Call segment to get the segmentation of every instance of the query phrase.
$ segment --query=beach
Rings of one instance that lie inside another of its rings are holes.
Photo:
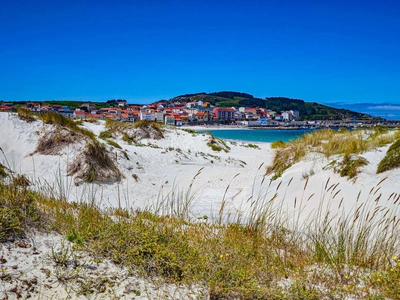
[[[227,151],[213,151],[208,144],[211,137],[205,133],[196,134],[179,128],[165,129],[164,139],[142,139],[138,145],[130,145],[119,138],[114,139],[123,149],[107,145],[108,152],[116,159],[116,164],[123,175],[120,181],[100,183],[76,183],[73,176],[67,176],[68,165],[84,145],[83,141],[79,140],[61,149],[54,155],[45,155],[35,152],[40,137],[47,134],[53,127],[37,121],[28,124],[14,114],[2,113],[0,117],[2,128],[0,135],[1,144],[4,154],[0,159],[1,164],[9,166],[16,172],[26,175],[33,183],[51,188],[71,201],[94,201],[103,207],[155,208],[180,193],[189,192],[191,211],[194,217],[205,216],[213,218],[219,210],[221,203],[225,203],[225,209],[232,214],[249,208],[249,198],[264,197],[266,202],[277,192],[276,201],[280,201],[288,207],[293,206],[294,200],[308,199],[304,215],[316,208],[324,196],[326,186],[338,183],[340,191],[332,201],[332,206],[337,206],[341,199],[345,198],[344,205],[348,212],[355,206],[358,193],[361,192],[360,199],[367,199],[369,191],[379,183],[381,198],[386,199],[391,193],[400,191],[400,169],[376,174],[377,165],[385,154],[389,146],[385,146],[361,155],[369,161],[368,165],[363,167],[356,180],[350,180],[334,172],[332,168],[327,167],[333,158],[329,159],[318,153],[311,153],[304,159],[286,170],[278,180],[271,180],[272,175],[265,175],[266,167],[272,163],[274,152],[270,143],[250,143],[255,147],[249,147],[249,142],[226,141]],[[105,129],[103,120],[94,123],[84,122],[83,127],[98,136]],[[309,181],[305,190],[306,177]],[[123,155],[122,150],[128,155]]]
[[[164,128],[162,139],[144,138],[130,144],[120,135],[112,138],[115,144],[109,144],[97,137],[106,130],[104,121],[84,122],[79,127],[89,131],[102,143],[122,175],[120,180],[86,183],[75,175],[68,175],[68,166],[80,155],[87,142],[84,138],[77,138],[63,147],[46,150],[46,155],[38,152],[38,145],[43,138],[52,135],[56,127],[37,120],[29,123],[18,118],[17,114],[1,113],[0,118],[1,130],[0,134],[1,164],[19,174],[24,174],[31,183],[30,188],[43,192],[49,191],[71,202],[91,203],[103,209],[111,208],[126,208],[134,210],[149,210],[162,215],[177,215],[183,207],[189,207],[182,216],[193,222],[225,223],[236,222],[246,224],[253,213],[279,212],[279,222],[290,230],[301,230],[300,236],[308,234],[301,225],[317,221],[328,212],[331,219],[351,217],[363,205],[366,213],[376,211],[383,214],[386,208],[392,209],[396,217],[400,217],[398,202],[400,187],[400,169],[394,169],[376,175],[377,165],[385,155],[389,145],[383,146],[360,155],[368,161],[356,178],[341,177],[331,166],[332,161],[341,157],[335,156],[328,158],[321,153],[311,152],[284,171],[281,177],[274,178],[273,174],[266,175],[267,166],[272,164],[276,150],[272,149],[270,143],[231,141],[220,141],[205,133],[195,133],[184,128]],[[31,231],[23,243],[18,240],[1,244],[2,267],[19,280],[17,285],[24,286],[21,282],[29,282],[28,287],[21,290],[21,295],[35,299],[64,299],[69,293],[57,277],[45,274],[57,274],[60,270],[55,263],[55,254],[73,245],[56,233]],[[80,276],[83,280],[93,282],[107,280],[113,288],[113,293],[121,299],[152,299],[161,296],[166,299],[195,299],[197,294],[208,295],[204,286],[185,287],[173,284],[157,283],[157,279],[144,279],[107,259],[94,264],[86,253],[79,253],[79,263],[85,266]],[[7,282],[3,285],[4,291],[15,290],[12,282]],[[62,272],[75,272],[70,266]],[[219,151],[213,149],[210,145],[218,146]],[[79,282],[74,282],[75,288],[79,287]]]

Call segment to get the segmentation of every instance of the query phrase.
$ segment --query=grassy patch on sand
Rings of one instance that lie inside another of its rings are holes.
[[[106,127],[111,134],[118,134],[122,135],[123,140],[129,143],[135,143],[142,139],[160,139],[164,137],[163,132],[163,125],[159,123],[155,122],[145,121],[147,120],[138,121],[134,123],[126,123],[118,121],[115,121],[107,119],[106,122]]]
[[[399,168],[400,166],[400,139],[398,139],[395,143],[394,142],[388,150],[385,156],[381,161],[378,166],[377,173],[381,173],[395,168]]]
[[[209,137],[207,144],[212,150],[218,152],[223,151],[227,153],[231,149],[224,140],[219,138],[215,138],[211,133],[206,133]]]
[[[307,154],[313,152],[321,153],[328,158],[334,155],[342,155],[344,159],[342,165],[346,165],[343,172],[339,172],[345,176],[349,176],[345,174],[350,174],[349,178],[358,172],[355,171],[347,172],[348,169],[353,169],[366,164],[360,162],[366,162],[362,159],[351,160],[351,167],[348,163],[349,158],[365,152],[394,142],[398,134],[398,131],[390,132],[386,127],[377,127],[371,130],[353,130],[355,131],[341,130],[337,131],[328,129],[324,130],[320,130],[310,133],[304,135],[298,139],[285,143],[281,141],[272,143],[272,148],[276,150],[273,162],[267,169],[266,174],[273,174],[275,179],[281,176],[285,170],[301,160]]]

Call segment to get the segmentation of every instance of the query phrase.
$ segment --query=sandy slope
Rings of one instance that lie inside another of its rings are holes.
[[[235,145],[228,142],[231,149],[228,153],[212,151],[207,144],[209,136],[200,134],[196,135],[180,130],[166,130],[164,139],[158,140],[141,140],[142,147],[130,145],[120,139],[115,139],[128,154],[129,160],[124,157],[119,150],[107,145],[111,154],[117,153],[117,165],[125,177],[119,183],[109,184],[83,184],[75,186],[72,176],[66,176],[67,170],[67,163],[72,160],[84,143],[77,143],[65,148],[57,155],[43,155],[36,153],[31,155],[34,151],[41,135],[46,134],[51,129],[51,125],[45,125],[38,121],[29,124],[19,119],[16,115],[8,114],[0,114],[1,131],[0,136],[1,145],[6,157],[0,156],[0,162],[7,166],[6,158],[11,167],[18,172],[25,174],[33,181],[51,186],[65,195],[72,201],[85,201],[94,199],[103,205],[143,207],[155,206],[173,192],[187,192],[189,186],[197,172],[201,171],[194,181],[191,191],[191,195],[195,194],[193,204],[193,212],[200,215],[213,215],[213,211],[218,211],[227,186],[231,186],[225,197],[228,203],[226,207],[240,207],[243,199],[250,193],[253,182],[262,172],[258,172],[258,168],[262,163],[266,165],[271,162],[273,152],[268,143],[258,143],[259,149],[247,148],[245,143],[240,142]],[[97,135],[104,130],[104,122],[95,123],[84,123],[85,127]],[[132,174],[138,175],[138,182],[133,178]]]

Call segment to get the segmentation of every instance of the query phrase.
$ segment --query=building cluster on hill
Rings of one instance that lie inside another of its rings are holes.
[[[194,102],[183,102],[167,103],[163,101],[141,106],[137,105],[128,105],[126,100],[119,100],[111,107],[101,108],[97,109],[93,103],[85,103],[73,110],[66,106],[58,105],[49,105],[38,103],[28,102],[26,108],[32,111],[38,112],[42,112],[54,111],[68,117],[79,119],[93,118],[117,120],[127,122],[133,122],[141,120],[154,121],[168,125],[179,126],[190,124],[194,124],[198,125],[220,123],[227,124],[250,125],[261,125],[278,122],[295,120],[299,118],[299,112],[294,110],[279,112],[273,111],[265,108],[253,107],[226,108],[216,107],[207,102],[200,101]]]

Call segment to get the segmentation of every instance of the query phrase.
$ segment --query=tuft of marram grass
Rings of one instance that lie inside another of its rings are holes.
[[[107,129],[112,133],[117,133],[122,135],[124,140],[128,143],[147,138],[152,139],[160,139],[164,137],[163,132],[163,125],[159,123],[144,120],[138,121],[134,123],[126,123],[118,121],[115,121],[107,119],[106,124]]]
[[[17,114],[20,119],[25,121],[29,123],[30,122],[32,122],[36,120],[33,113],[30,110],[22,108],[20,108],[17,110]]]
[[[87,137],[94,141],[96,140],[94,133],[78,126],[80,124],[79,123],[70,118],[66,118],[64,117],[60,114],[53,112],[46,112],[48,113],[40,114],[35,115],[44,122],[43,123],[47,124],[51,124],[67,128],[86,137]]]
[[[222,151],[226,152],[227,153],[231,149],[226,143],[223,139],[217,138],[216,138],[210,133],[206,133],[209,137],[207,144],[212,150],[217,152]]]
[[[105,146],[97,142],[90,142],[86,144],[86,148],[81,155],[77,155],[72,163],[68,166],[67,175],[75,175],[75,181],[78,185],[81,182],[107,182],[118,181],[121,179],[122,175],[120,171],[108,154]]]
[[[107,144],[109,144],[109,145],[119,149],[123,149],[122,148],[118,143],[111,140],[107,140]]]
[[[108,130],[100,132],[99,136],[97,136],[101,139],[105,139],[112,138],[112,133],[109,131]]]
[[[400,139],[398,139],[395,143],[394,142],[388,150],[385,156],[380,162],[377,169],[377,173],[381,173],[395,168],[399,168],[400,166]]]

